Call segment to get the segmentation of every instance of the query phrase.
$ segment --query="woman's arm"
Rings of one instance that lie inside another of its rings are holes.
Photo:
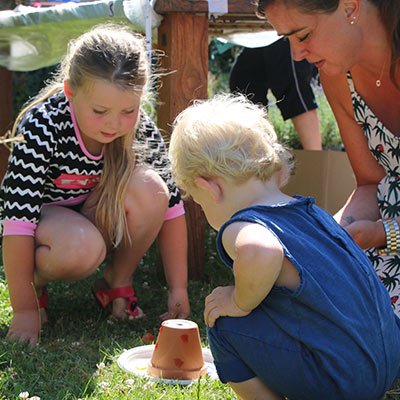
[[[12,235],[3,237],[3,259],[6,276],[11,304],[14,313],[12,321],[7,335],[10,339],[28,343],[33,346],[37,343],[41,326],[34,285],[34,238],[30,236],[17,236]]]
[[[188,271],[187,264],[187,231],[185,215],[165,221],[158,236],[158,244],[163,263],[164,271],[168,287],[168,312],[161,315],[161,319],[178,318],[187,318],[190,313],[190,307],[187,290]]]
[[[351,96],[346,76],[332,78],[321,73],[321,81],[327,98],[336,119],[342,140],[356,179],[356,189],[350,196],[343,207],[336,213],[335,218],[352,236],[362,248],[383,246],[386,242],[386,237],[381,223],[377,221],[380,217],[377,199],[377,186],[385,174],[384,170],[375,159],[368,147],[368,142],[360,125],[355,121]]]
[[[368,143],[360,125],[355,121],[350,92],[348,86],[346,76],[336,77],[332,78],[321,73],[321,80],[325,94],[334,114],[344,146],[355,175],[357,186],[370,185],[377,185],[385,174],[384,170],[376,161],[368,147]]]
[[[357,187],[347,200],[345,204],[334,216],[337,222],[344,227],[358,220],[362,220],[377,221],[380,217],[377,198],[377,184],[371,184],[369,185],[362,185]],[[362,207],[358,206],[362,203]]]

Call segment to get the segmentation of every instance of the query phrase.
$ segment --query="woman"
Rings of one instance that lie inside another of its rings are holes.
[[[400,211],[400,176],[399,165],[400,151],[399,147],[400,125],[400,72],[399,68],[400,40],[400,2],[391,0],[259,0],[257,12],[268,20],[280,35],[286,36],[290,41],[294,57],[297,61],[305,59],[319,68],[323,87],[334,114],[357,181],[357,188],[336,216],[341,225],[346,228],[360,246],[366,251],[383,283],[390,294],[393,307],[397,315],[400,315],[400,232],[398,226]]]

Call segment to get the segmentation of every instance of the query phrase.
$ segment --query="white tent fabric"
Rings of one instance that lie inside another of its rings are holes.
[[[96,24],[107,22],[125,23],[131,25],[136,31],[150,34],[160,23],[163,18],[154,12],[152,0],[112,0],[99,0],[94,2],[74,3],[67,3],[45,8],[40,8],[20,6],[13,10],[0,11],[0,65],[12,71],[30,71],[57,64],[65,53],[68,41],[76,37]]]
[[[241,46],[251,48],[255,48],[267,46],[277,41],[280,37],[275,30],[266,30],[258,32],[244,32],[232,33],[216,38],[223,43],[230,43]]]

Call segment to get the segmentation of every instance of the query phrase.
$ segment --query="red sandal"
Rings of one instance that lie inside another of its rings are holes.
[[[48,307],[49,297],[48,292],[46,287],[44,287],[41,295],[37,297],[37,303],[39,310],[40,318],[42,326],[48,323]]]
[[[132,286],[123,287],[117,288],[110,288],[104,278],[96,280],[93,287],[93,292],[96,299],[100,305],[104,309],[109,308],[113,300],[117,298],[123,298],[127,299],[126,311],[130,318],[137,319],[142,318],[144,315],[143,311],[137,306],[138,300]]]
[[[46,288],[43,288],[41,296],[38,296],[37,298],[38,308],[41,308],[46,310],[47,312],[48,307],[48,303],[49,299],[48,292]]]

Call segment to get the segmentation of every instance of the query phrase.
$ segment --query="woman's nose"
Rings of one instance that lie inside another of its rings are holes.
[[[296,61],[301,61],[307,57],[308,52],[303,44],[299,43],[295,43],[292,41],[291,40],[290,44],[292,55],[293,60]]]

